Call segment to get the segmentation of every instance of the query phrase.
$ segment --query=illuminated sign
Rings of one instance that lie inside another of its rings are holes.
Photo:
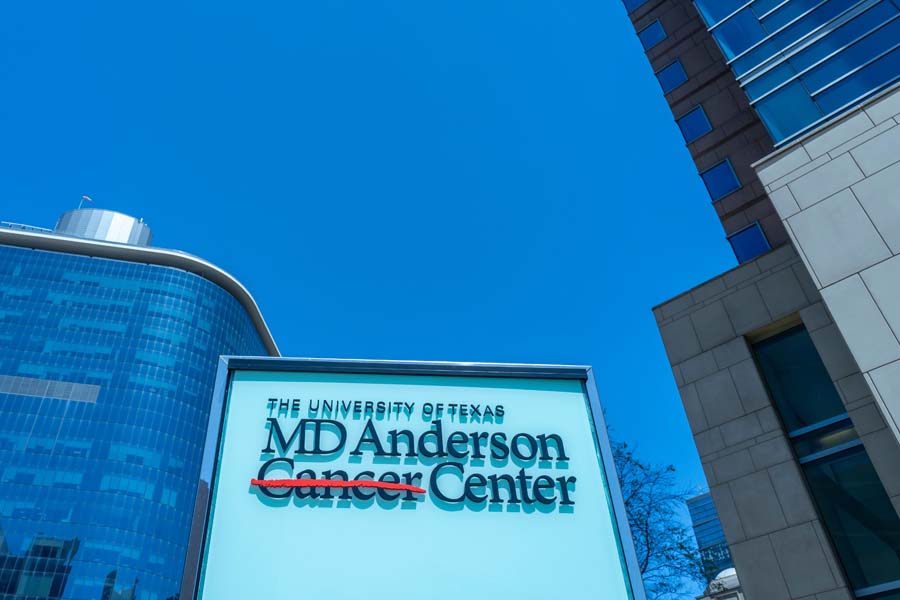
[[[390,598],[401,592],[408,597],[449,600],[461,594],[471,599],[564,597],[573,600],[642,598],[617,485],[606,474],[611,456],[589,369],[574,367],[231,358],[220,371],[221,396],[214,407],[205,457],[201,496],[191,544],[198,550],[188,565],[182,597],[209,600],[280,597],[302,588],[304,598]]]

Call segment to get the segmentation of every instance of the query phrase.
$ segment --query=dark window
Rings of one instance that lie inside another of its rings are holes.
[[[637,33],[644,49],[648,50],[665,39],[666,39],[667,35],[659,20],[657,20]]]
[[[647,2],[647,0],[624,0],[624,4],[629,14]]]
[[[807,331],[800,327],[756,344],[755,351],[760,368],[776,406],[788,431],[793,431],[817,424],[844,413],[845,409],[818,353]]]
[[[677,123],[687,143],[690,143],[713,130],[702,106],[698,106],[678,119]]]
[[[731,193],[741,188],[741,186],[733,169],[729,161],[725,160],[706,171],[700,174],[713,201],[718,200]]]
[[[859,589],[890,582],[900,579],[900,521],[862,445],[852,450],[803,467],[823,520],[853,588]]]
[[[667,93],[676,88],[687,81],[687,76],[681,64],[680,60],[677,60],[655,73],[664,92]]]
[[[733,234],[728,238],[737,259],[740,264],[748,261],[771,249],[763,231],[757,222]]]
[[[806,328],[799,327],[756,344],[754,349],[761,372],[793,445],[824,525],[856,595],[870,597],[870,591],[890,589],[900,581],[900,520],[850,420]]]

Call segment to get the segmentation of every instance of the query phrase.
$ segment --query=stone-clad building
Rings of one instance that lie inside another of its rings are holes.
[[[738,574],[747,600],[835,600],[851,598],[900,599],[900,386],[900,170],[900,2],[840,0],[625,0],[625,5],[741,265],[656,307],[654,312]]]

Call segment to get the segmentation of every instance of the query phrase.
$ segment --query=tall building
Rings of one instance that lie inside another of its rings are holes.
[[[721,524],[711,495],[706,493],[687,500],[687,505],[704,570],[707,575],[708,582],[716,578],[721,572],[734,566]]]
[[[87,209],[65,214],[54,231],[8,224],[0,229],[0,464],[0,599],[55,598],[76,600],[163,600],[175,596],[180,586],[218,357],[223,354],[278,355],[277,348],[253,298],[238,281],[212,264],[186,253],[149,247],[150,231],[144,222],[110,211]]]
[[[757,219],[768,243],[744,254],[736,250],[739,266],[656,307],[654,312],[737,571],[747,600],[866,598],[900,600],[900,414],[900,129],[900,8],[895,0],[625,0],[625,6],[671,107],[685,138],[728,235],[735,206],[752,196],[746,219]],[[714,115],[737,105],[747,125],[742,129]],[[694,119],[688,105],[700,104],[707,119]],[[709,164],[716,159],[730,165],[711,176]]]

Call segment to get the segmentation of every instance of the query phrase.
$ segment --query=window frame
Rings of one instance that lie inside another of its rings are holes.
[[[737,174],[729,158],[725,158],[725,159],[698,173],[702,180],[713,203],[716,203],[736,192],[744,188],[744,186]],[[703,176],[713,170],[722,165],[723,164],[727,164],[729,169],[738,185],[738,187],[731,191],[716,198],[713,197],[705,178]]]

